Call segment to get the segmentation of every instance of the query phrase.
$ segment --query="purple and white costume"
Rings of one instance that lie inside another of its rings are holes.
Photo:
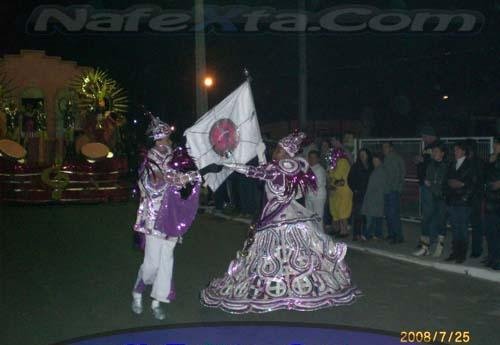
[[[172,282],[172,277],[174,258],[174,250],[177,243],[181,242],[182,236],[189,228],[195,217],[198,206],[199,192],[201,178],[197,171],[182,172],[175,168],[172,158],[174,157],[172,150],[169,146],[156,146],[149,150],[140,171],[139,187],[141,192],[141,198],[134,230],[143,235],[144,259],[139,271],[133,291],[136,294],[142,294],[147,284],[152,286],[151,297],[158,301],[168,303],[176,297]],[[152,136],[156,139],[170,135],[170,128],[157,119],[157,123],[153,123]],[[181,197],[180,190],[189,183],[194,184],[190,194],[185,198]]]
[[[175,220],[171,220],[176,214],[168,214],[173,212],[166,212],[166,208],[179,210],[186,209],[185,205],[178,205],[182,200],[172,200],[172,195],[178,195],[178,191],[184,187],[187,183],[195,182],[197,187],[194,192],[198,190],[201,178],[197,171],[191,171],[186,173],[180,172],[171,167],[172,155],[172,151],[170,147],[165,146],[161,150],[155,147],[149,150],[145,162],[139,172],[140,176],[139,187],[141,194],[141,199],[134,230],[147,235],[153,235],[164,240],[168,237],[175,237],[176,228],[184,228],[188,226],[185,221]],[[197,196],[193,192],[191,196]],[[198,200],[196,197],[196,207]]]
[[[349,304],[361,293],[351,282],[349,269],[344,260],[347,248],[344,243],[336,243],[320,229],[321,219],[298,203],[295,199],[298,193],[297,180],[309,171],[308,163],[302,158],[291,158],[256,167],[236,164],[227,164],[226,166],[249,177],[266,181],[267,202],[256,226],[254,237],[247,240],[244,250],[237,253],[236,257],[230,264],[227,272],[222,278],[214,279],[201,293],[201,303],[208,307],[216,307],[230,313],[267,312],[282,309],[310,311],[333,306]],[[293,155],[299,148],[292,150]]]

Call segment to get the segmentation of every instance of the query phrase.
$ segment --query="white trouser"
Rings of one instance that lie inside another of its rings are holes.
[[[168,297],[170,293],[171,287],[174,258],[174,249],[179,238],[173,238],[165,240],[151,235],[146,235],[144,255],[144,260],[139,270],[137,280],[134,288],[134,292],[142,293],[144,289],[145,285],[152,285],[151,297],[157,300],[165,303],[169,303]]]
[[[306,208],[317,214],[321,219],[321,224],[323,224],[324,209],[325,207],[326,197],[312,197],[306,196],[305,201]]]

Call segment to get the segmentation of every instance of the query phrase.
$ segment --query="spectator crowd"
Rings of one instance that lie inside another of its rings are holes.
[[[443,254],[447,233],[452,235],[450,254],[444,261],[462,264],[468,256],[478,258],[484,256],[482,263],[495,270],[500,270],[500,137],[495,139],[493,152],[486,162],[478,154],[477,142],[471,139],[454,143],[451,148],[439,139],[431,126],[422,129],[423,151],[414,160],[417,169],[422,216],[420,240],[413,255],[440,258]],[[405,241],[401,218],[401,197],[405,183],[406,171],[405,162],[391,141],[382,142],[381,152],[372,152],[366,148],[361,148],[354,157],[339,139],[323,139],[315,142],[311,140],[302,150],[302,157],[307,159],[317,179],[318,190],[307,192],[302,201],[303,205],[323,218],[323,228],[325,232],[339,238],[351,237],[355,241],[378,241],[385,240],[397,246]],[[225,209],[238,209],[242,216],[256,218],[263,203],[263,186],[261,182],[234,173],[213,196],[216,212],[221,212]],[[484,237],[487,245],[483,249]],[[256,160],[249,164],[258,164]]]

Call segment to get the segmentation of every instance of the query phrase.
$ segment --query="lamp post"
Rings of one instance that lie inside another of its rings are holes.
[[[215,82],[213,77],[207,74],[203,80],[203,87],[204,87],[207,99],[207,111],[210,104],[210,89],[213,88]]]
[[[307,120],[307,49],[306,32],[298,32],[298,44],[299,66],[299,74],[298,78],[299,90],[298,110],[299,116],[299,125],[304,131]],[[299,15],[305,11],[305,0],[299,0]],[[305,18],[302,16],[300,16],[300,20],[303,24],[299,27],[304,27],[308,24],[303,22]]]
[[[196,116],[201,117],[208,109],[207,89],[201,85],[200,81],[202,81],[206,74],[206,56],[205,35],[204,12],[204,0],[195,0],[194,8],[195,30],[195,64],[196,74],[195,72],[196,83],[195,87],[196,91]]]

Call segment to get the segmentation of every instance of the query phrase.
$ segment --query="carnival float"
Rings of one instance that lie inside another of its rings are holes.
[[[127,100],[124,90],[105,72],[98,69],[78,66],[75,62],[47,55],[42,51],[24,51],[17,55],[6,55],[0,62],[0,202],[38,203],[56,203],[123,201],[128,199],[130,187],[127,176],[128,164],[124,148],[124,136],[123,129],[126,122]]]

